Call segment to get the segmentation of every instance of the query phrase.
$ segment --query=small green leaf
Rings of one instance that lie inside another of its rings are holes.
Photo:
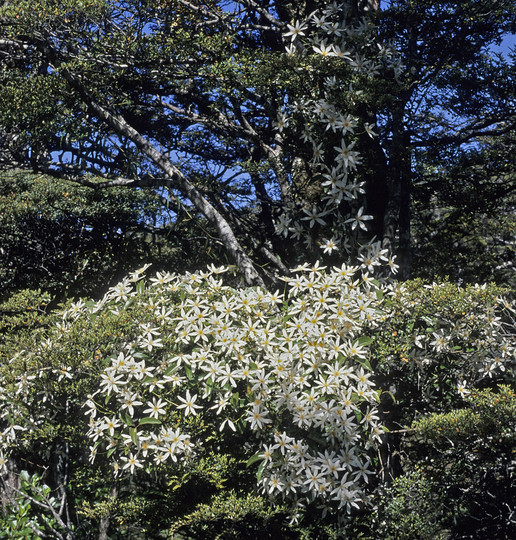
[[[370,364],[369,360],[365,359],[357,359],[358,363],[363,366],[366,370],[371,371],[372,371],[372,368]]]
[[[264,459],[264,456],[263,451],[252,456],[246,463],[246,467],[250,467],[252,464],[256,462]]]
[[[308,438],[317,443],[321,445],[326,446],[328,443],[328,441],[318,433],[314,431],[312,431],[307,434]]]
[[[257,481],[260,482],[263,472],[265,465],[265,461],[263,461],[259,467],[257,473]]]
[[[193,373],[189,366],[188,367],[185,363],[185,367],[184,365],[186,375],[189,380],[192,380],[194,377]]]
[[[152,424],[156,424],[154,425],[161,424],[161,422],[159,419],[151,417],[147,417],[140,420],[139,425]]]
[[[168,367],[162,375],[166,377],[171,375],[177,370],[177,366],[175,365],[171,365],[173,366]],[[153,379],[153,378],[154,377],[150,378]]]
[[[136,431],[134,428],[130,428],[129,431],[130,436],[132,441],[136,446],[138,442],[138,440]]]
[[[145,285],[144,281],[138,281],[136,285],[136,291],[140,294],[142,294],[145,290]]]

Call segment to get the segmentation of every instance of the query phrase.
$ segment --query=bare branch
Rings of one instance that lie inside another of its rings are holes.
[[[251,8],[261,15],[274,27],[281,31],[285,29],[287,25],[283,22],[274,17],[271,13],[261,6],[254,0],[240,0],[237,2],[244,6],[248,9]]]

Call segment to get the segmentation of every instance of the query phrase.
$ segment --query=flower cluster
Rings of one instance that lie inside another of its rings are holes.
[[[103,358],[97,352],[89,364],[92,390],[84,406],[91,443],[90,462],[102,456],[112,461],[115,475],[124,475],[190,458],[203,449],[203,422],[208,422],[227,439],[233,432],[248,433],[250,465],[259,461],[259,483],[264,493],[294,501],[296,506],[316,500],[346,512],[362,504],[366,497],[364,487],[371,472],[370,458],[383,433],[376,408],[378,393],[370,377],[368,332],[381,320],[382,286],[357,267],[327,268],[300,266],[286,281],[284,293],[272,293],[259,289],[237,289],[224,285],[221,276],[225,269],[213,267],[207,272],[183,275],[159,273],[145,284],[141,270],[112,288],[100,302],[72,305],[64,314],[49,341],[42,344],[43,351],[65,350],[67,337],[84,318],[99,321],[108,313],[133,318],[129,331],[110,345],[112,353]],[[26,373],[17,377],[16,391],[36,394],[36,376]],[[52,367],[57,377],[84,381],[84,364],[78,369]],[[7,452],[18,443],[18,425],[10,423],[1,446]],[[6,394],[2,400],[2,419],[15,418],[13,404],[20,396]],[[28,358],[42,353],[24,351]]]
[[[276,230],[279,235],[304,240],[308,249],[321,248],[326,255],[336,251],[349,254],[378,252],[379,248],[374,242],[364,240],[362,231],[366,231],[373,216],[366,213],[364,200],[365,182],[354,177],[353,173],[362,162],[357,145],[358,137],[361,133],[375,138],[374,126],[351,114],[359,94],[353,88],[353,80],[375,76],[380,72],[393,71],[398,77],[402,70],[395,53],[390,47],[378,46],[373,25],[365,19],[352,21],[349,2],[330,2],[315,11],[304,21],[295,21],[284,35],[288,42],[287,52],[301,61],[313,58],[335,63],[333,72],[339,72],[342,77],[326,76],[321,87],[314,79],[312,97],[304,96],[281,110],[276,127],[280,136],[297,136],[295,130],[302,126],[301,138],[311,149],[311,157],[307,164],[310,177],[319,185],[316,201],[301,195],[287,205],[277,221]],[[293,126],[293,133],[285,133],[287,126]],[[349,110],[342,110],[343,103]]]
[[[487,285],[478,285],[461,288],[449,283],[435,283],[417,286],[398,284],[392,287],[395,302],[389,312],[388,319],[392,322],[397,346],[397,354],[385,356],[384,361],[390,362],[399,356],[406,367],[417,375],[426,401],[433,401],[432,393],[438,385],[441,391],[451,384],[460,397],[467,397],[475,387],[483,387],[513,372],[516,364],[516,323],[514,305],[505,298],[488,290]],[[430,381],[442,372],[438,377],[441,382]]]
[[[203,442],[187,431],[188,425],[195,432],[195,417],[212,411],[216,414],[219,430],[249,430],[255,434],[255,460],[261,460],[260,481],[263,490],[273,496],[290,497],[300,504],[317,498],[348,510],[362,502],[365,496],[362,487],[370,472],[367,451],[379,441],[382,431],[376,409],[377,392],[371,380],[365,328],[372,328],[379,318],[379,284],[366,278],[357,279],[358,267],[342,267],[327,271],[318,265],[298,267],[296,277],[287,279],[288,291],[281,295],[257,289],[234,289],[223,285],[218,276],[224,269],[189,275],[159,274],[151,280],[149,288],[136,287],[129,279],[115,287],[100,304],[88,309],[96,313],[101,309],[117,309],[126,302],[146,306],[146,319],[139,322],[140,333],[135,341],[121,344],[120,351],[112,356],[101,375],[98,390],[90,396],[87,404],[93,460],[99,450],[113,458],[116,473],[192,456]]]
[[[68,415],[71,404],[80,396],[86,436],[91,440],[90,461],[111,462],[116,477],[147,471],[166,471],[176,463],[203,454],[205,443],[217,433],[224,446],[245,435],[248,445],[248,465],[258,467],[259,489],[273,499],[291,500],[294,510],[312,502],[343,516],[367,501],[368,478],[374,471],[374,456],[383,433],[378,406],[379,392],[372,380],[392,360],[388,349],[377,346],[389,335],[399,363],[411,370],[431,404],[433,388],[454,385],[464,397],[475,387],[514,370],[515,350],[513,305],[478,286],[467,293],[450,284],[412,285],[381,284],[368,272],[377,266],[364,256],[360,265],[326,268],[317,264],[299,266],[285,282],[285,291],[273,293],[258,288],[236,289],[223,283],[224,267],[187,275],[160,273],[145,282],[143,268],[113,287],[101,301],[71,304],[46,339],[15,356],[2,373],[0,393],[0,466],[4,470],[10,453],[21,451],[47,431],[46,425],[58,414]],[[91,327],[90,355],[77,361],[73,348],[77,333]],[[371,343],[383,353],[374,375],[370,367]],[[113,320],[115,333],[94,335],[95,329]],[[432,382],[436,374],[446,379]]]

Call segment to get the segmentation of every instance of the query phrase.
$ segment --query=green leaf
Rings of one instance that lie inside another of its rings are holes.
[[[307,435],[308,438],[317,443],[324,446],[327,446],[328,442],[327,440],[318,433],[314,431],[310,431]]]
[[[172,365],[168,367],[163,374],[164,377],[170,376],[178,370],[178,366],[176,365]],[[152,378],[154,378],[153,376]]]
[[[265,465],[265,461],[263,461],[259,467],[257,473],[257,482],[260,482],[263,472]]]
[[[156,425],[161,424],[161,421],[159,419],[151,417],[147,417],[140,420],[139,425],[152,424]]]
[[[357,359],[358,363],[363,366],[366,370],[371,371],[372,371],[372,368],[370,363],[369,360],[365,359]]]
[[[185,370],[186,375],[189,380],[193,380],[194,378],[193,372],[192,371],[189,366],[185,364],[184,368]]]
[[[138,441],[136,429],[134,428],[130,428],[129,431],[130,436],[132,441],[136,446],[138,442]]]
[[[250,458],[249,459],[246,463],[246,467],[250,467],[252,464],[256,462],[264,459],[264,455],[263,452],[259,452],[261,453],[257,453]]]

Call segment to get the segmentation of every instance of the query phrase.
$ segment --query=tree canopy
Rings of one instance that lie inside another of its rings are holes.
[[[398,256],[404,276],[408,275],[414,252],[411,215],[419,164],[449,156],[468,145],[509,132],[514,125],[514,65],[487,52],[514,26],[513,2],[391,2],[381,8],[374,2],[343,2],[317,6],[310,2],[128,1],[55,2],[43,0],[37,2],[9,1],[1,9],[2,99],[0,117],[3,167],[26,167],[101,190],[114,186],[154,189],[179,217],[185,208],[196,217],[202,217],[249,283],[274,279],[300,258],[319,258],[324,250],[332,260],[345,260],[374,237]]]

